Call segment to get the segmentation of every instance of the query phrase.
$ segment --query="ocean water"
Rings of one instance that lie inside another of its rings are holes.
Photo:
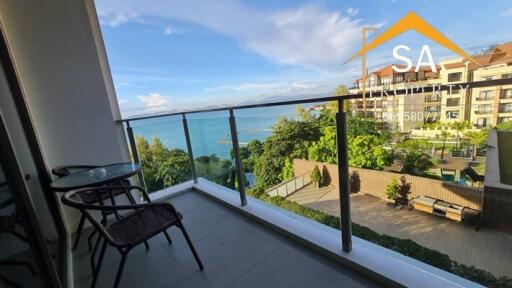
[[[232,146],[229,123],[229,112],[225,111],[218,112],[198,113],[187,115],[189,130],[194,157],[204,156],[214,154],[223,159],[230,159],[230,152]],[[235,112],[239,143],[242,146],[255,139],[262,141],[272,134],[272,128],[277,122],[279,118],[284,117],[295,119],[299,118],[296,112],[296,105],[289,105],[287,106],[280,106],[239,110]],[[158,137],[166,147],[187,150],[181,116],[170,116],[143,120],[131,122],[133,129],[135,135],[141,135],[149,141],[154,136]],[[307,104],[302,107],[309,107]]]

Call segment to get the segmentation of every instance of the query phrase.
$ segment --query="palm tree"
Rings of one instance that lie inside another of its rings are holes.
[[[481,130],[479,131],[469,131],[464,134],[465,137],[469,144],[473,145],[472,157],[472,161],[475,161],[476,159],[477,148],[486,144],[487,140],[488,132],[487,130]]]
[[[446,146],[446,143],[447,139],[451,134],[447,131],[448,127],[443,127],[443,130],[442,130],[440,135],[443,140],[443,144],[441,152],[441,159],[444,159],[444,154]]]
[[[452,129],[456,131],[457,146],[457,149],[459,149],[460,141],[460,133],[467,129],[471,128],[471,124],[467,121],[458,121],[460,122],[455,122],[450,125]]]

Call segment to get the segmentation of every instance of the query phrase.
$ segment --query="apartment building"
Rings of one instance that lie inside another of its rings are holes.
[[[411,72],[401,73],[394,72],[391,64],[368,74],[366,87],[367,95],[366,100],[355,100],[354,104],[358,112],[364,110],[364,102],[366,102],[366,115],[387,123],[393,128],[403,132],[407,132],[426,123],[436,122],[451,123],[461,121],[468,121],[477,128],[492,127],[503,122],[512,120],[512,85],[467,89],[459,84],[471,81],[481,81],[495,79],[512,78],[512,42],[498,45],[479,55],[473,57],[480,65],[466,61],[462,58],[451,59],[440,62],[436,73],[427,68],[423,67],[416,73],[412,67]],[[441,96],[431,93],[424,93],[423,97],[414,87],[419,86],[436,85],[453,85],[450,90],[441,92]],[[396,96],[392,94],[392,89],[402,89],[409,86],[409,90],[417,93]],[[362,90],[362,79],[357,79],[349,92],[359,94]],[[384,90],[388,90],[390,96],[379,93],[372,93],[370,98],[370,92]]]
[[[424,67],[415,72],[413,67],[411,70],[413,72],[399,73],[392,69],[392,63],[378,70],[369,73],[366,86],[367,95],[365,99],[358,99],[353,101],[355,111],[368,117],[373,117],[378,121],[387,124],[388,128],[406,132],[421,126],[426,122],[434,122],[439,120],[440,116],[440,97],[430,92],[422,93],[420,87],[440,83],[439,74]],[[362,92],[363,82],[360,78],[354,82],[354,86],[349,89],[349,93],[358,93]],[[409,89],[407,94],[396,95],[393,91],[405,88]],[[402,66],[394,64],[402,69]],[[380,91],[377,93],[372,93],[375,91]]]

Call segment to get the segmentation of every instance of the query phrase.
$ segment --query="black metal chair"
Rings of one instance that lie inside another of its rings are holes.
[[[136,202],[133,198],[131,194],[124,189],[123,190],[123,186],[129,186],[130,182],[128,180],[124,180],[112,185],[120,186],[119,189],[111,190],[107,191],[107,190],[102,191],[99,193],[84,193],[81,195],[82,201],[88,204],[93,204],[98,203],[102,200],[111,199],[112,203],[115,204],[114,197],[125,193],[128,199],[132,204],[136,204]],[[53,174],[60,178],[82,170],[92,169],[100,166],[93,165],[68,165],[64,166],[59,166],[52,169],[52,174]],[[76,237],[73,246],[73,251],[77,248],[85,223],[86,217],[82,213],[76,233]],[[94,232],[89,235],[88,243],[89,251],[92,249],[92,239],[95,234]]]
[[[182,222],[182,215],[169,203],[152,203],[143,189],[137,186],[127,186],[130,190],[135,189],[139,190],[144,196],[147,203],[126,205],[116,205],[90,204],[82,201],[82,194],[87,193],[100,193],[105,189],[116,189],[111,187],[100,187],[86,188],[68,192],[61,196],[64,204],[81,210],[85,217],[90,221],[103,237],[103,241],[99,257],[98,262],[93,272],[93,280],[91,287],[95,286],[106,249],[107,243],[116,248],[120,253],[122,257],[115,279],[114,287],[119,287],[120,282],[127,256],[131,249],[146,241],[159,233],[164,233],[169,243],[173,244],[166,231],[169,227],[177,226],[182,232],[188,245],[191,250],[200,269],[203,270],[203,265],[197,254]],[[125,212],[124,217],[113,219],[110,224],[103,219],[99,221],[94,218],[91,213],[93,211],[108,211]]]
[[[0,234],[4,233],[8,233],[14,236],[23,242],[27,243],[29,245],[28,241],[25,236],[20,233],[16,231],[16,226],[19,225],[23,227],[21,224],[21,220],[16,212],[16,209],[13,209],[13,212],[6,214],[0,215]],[[0,260],[0,266],[17,266],[26,267],[32,274],[36,273],[34,269],[30,263],[25,261],[13,260]],[[0,210],[3,210],[15,205],[15,204],[12,198],[0,203]],[[21,287],[12,280],[4,276],[0,275],[0,280],[9,285],[13,287]]]

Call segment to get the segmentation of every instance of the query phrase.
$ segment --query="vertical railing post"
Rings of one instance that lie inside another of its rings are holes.
[[[187,149],[189,157],[191,172],[194,183],[197,183],[197,176],[195,167],[195,163],[193,154],[191,142],[189,133],[188,124],[185,113],[182,114],[183,120],[182,118],[183,123],[183,127],[186,141]]]
[[[238,184],[238,189],[240,193],[241,204],[242,206],[247,204],[246,196],[245,192],[244,173],[240,157],[238,135],[235,118],[234,116],[233,109],[230,109],[229,112],[230,114],[229,119],[230,127],[230,131],[232,142],[233,150],[233,154],[235,162],[235,167],[237,176]]]
[[[338,99],[338,111],[336,115],[337,158],[339,179],[338,181],[340,205],[341,224],[340,222],[341,230],[343,252],[350,252],[352,248],[351,233],[351,224],[349,178],[349,170],[347,150],[348,148],[346,126],[346,113],[344,107],[344,99]]]
[[[125,122],[127,126],[126,128],[131,151],[132,153],[133,161],[136,163],[140,164],[140,162],[135,140],[132,127],[130,125],[130,121]],[[144,188],[145,191],[146,189],[145,181],[143,175],[142,170],[138,173],[139,183],[139,185]]]

